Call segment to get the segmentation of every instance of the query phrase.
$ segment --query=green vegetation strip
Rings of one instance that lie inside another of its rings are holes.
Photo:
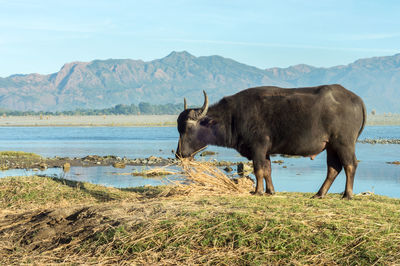
[[[184,108],[183,103],[175,104],[170,103],[166,104],[152,104],[145,102],[141,102],[137,105],[133,104],[128,105],[124,104],[120,104],[113,106],[115,107],[100,109],[77,109],[73,111],[58,111],[54,112],[46,111],[23,111],[0,109],[0,115],[7,116],[17,116],[38,115],[42,116],[53,115],[66,115],[70,116],[75,115],[127,115],[150,114],[154,115],[165,114],[179,114]]]
[[[0,181],[0,207],[7,212],[14,210],[23,214],[25,209],[42,208],[47,204],[46,212],[66,206],[66,200],[71,208],[82,204],[90,209],[90,215],[82,216],[82,237],[74,230],[75,235],[68,241],[55,238],[54,245],[41,246],[41,242],[35,242],[35,249],[21,242],[21,238],[10,233],[9,239],[5,239],[6,232],[5,217],[1,216],[0,223],[0,240],[4,243],[14,243],[0,245],[0,264],[15,263],[102,263],[175,264],[272,265],[281,264],[396,264],[400,262],[400,200],[376,195],[368,196],[357,196],[351,201],[341,200],[339,194],[330,194],[323,200],[311,199],[310,193],[279,193],[271,197],[264,196],[260,197],[245,194],[215,195],[174,195],[168,187],[117,189],[47,178],[34,177],[24,178],[7,178]],[[103,223],[91,231],[84,225],[92,218],[101,221],[110,221],[106,227]],[[107,206],[114,212],[109,217],[103,206]],[[78,223],[79,215],[74,218],[74,223]],[[57,232],[61,235],[67,232]]]
[[[72,181],[63,179],[37,176],[29,177],[9,177],[0,179],[0,209],[25,210],[30,210],[44,207],[45,206],[50,208],[54,207],[71,206],[71,204],[91,204],[118,200],[129,199],[136,196],[131,193],[122,191],[118,189],[105,187],[83,182]]]
[[[40,159],[41,157],[40,155],[33,153],[24,152],[20,151],[0,151],[0,158],[3,159]]]

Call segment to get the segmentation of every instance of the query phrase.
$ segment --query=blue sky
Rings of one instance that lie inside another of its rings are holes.
[[[0,0],[0,78],[17,73],[34,73],[47,74],[57,72],[64,63],[74,61],[90,61],[96,59],[121,58],[141,59],[147,61],[164,57],[172,51],[180,51],[185,50],[196,56],[211,55],[217,54],[247,64],[262,68],[278,66],[283,67],[303,63],[326,67],[350,63],[357,59],[366,57],[392,55],[400,52],[400,1],[380,0],[338,0],[234,1],[220,1],[216,0],[206,1],[149,0],[145,1],[97,0],[40,1],[34,0]]]

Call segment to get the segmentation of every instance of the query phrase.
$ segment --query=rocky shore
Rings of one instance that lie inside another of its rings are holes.
[[[38,156],[32,157],[26,157],[22,156],[18,157],[9,157],[3,156],[0,161],[0,170],[15,169],[30,169],[63,168],[67,168],[75,166],[89,167],[96,166],[113,166],[117,168],[123,168],[128,165],[139,166],[147,165],[156,166],[162,166],[176,163],[178,160],[171,158],[164,158],[152,156],[145,158],[130,159],[125,157],[122,158],[117,156],[110,155],[106,156],[90,155],[80,158],[76,157],[72,158],[68,157],[60,157],[46,158]]]
[[[400,139],[365,139],[361,140],[358,140],[359,143],[374,144],[400,144]]]
[[[128,165],[133,166],[164,166],[178,163],[179,160],[172,158],[165,158],[153,156],[145,158],[137,158],[133,159],[124,157],[120,157],[112,155],[103,156],[93,155],[89,155],[81,158],[77,157],[72,158],[68,157],[59,157],[47,158],[34,154],[19,152],[17,156],[15,154],[11,155],[5,155],[0,152],[0,170],[17,169],[35,169],[60,168],[69,169],[67,168],[79,166],[82,167],[105,166],[112,166],[116,168],[123,168]],[[213,165],[220,167],[227,167],[239,164],[238,163],[226,161],[220,161],[212,160]],[[251,165],[250,162],[245,164]]]

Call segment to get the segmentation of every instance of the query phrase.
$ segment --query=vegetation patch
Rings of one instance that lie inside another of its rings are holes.
[[[200,156],[204,157],[205,156],[210,156],[218,154],[216,153],[218,152],[208,151],[204,151],[200,153]]]
[[[178,173],[175,171],[168,170],[165,168],[152,168],[154,169],[145,170],[138,172],[133,172],[129,174],[135,176],[152,177],[161,177],[169,175],[174,175]]]
[[[11,168],[14,168],[15,165],[24,166],[30,166],[36,164],[40,164],[44,158],[37,154],[19,151],[0,151],[0,170],[7,170]]]
[[[10,159],[32,159],[37,160],[43,158],[39,155],[34,153],[30,153],[21,151],[0,151],[0,159],[5,159],[3,160]]]
[[[183,109],[183,104],[174,104],[170,103],[166,104],[152,104],[145,102],[141,102],[137,105],[133,104],[128,105],[122,104],[118,104],[113,107],[109,108],[99,109],[76,109],[72,111],[58,111],[54,112],[46,111],[26,111],[8,110],[0,109],[0,114],[4,116],[41,116],[41,119],[45,119],[44,115],[45,116],[56,116],[65,115],[69,116],[76,115],[131,115],[150,114],[154,115],[165,114],[179,114]]]
[[[182,167],[190,182],[186,185],[116,189],[59,179],[39,177],[4,178],[0,180],[0,264],[48,264],[55,263],[78,264],[214,264],[237,265],[318,264],[397,264],[400,260],[400,200],[376,195],[356,196],[350,201],[341,200],[341,195],[330,194],[324,199],[311,199],[311,193],[278,193],[273,196],[252,196],[249,192],[253,185],[225,180],[223,173],[209,165],[196,162],[182,161]]]
[[[133,193],[124,192],[115,188],[109,188],[84,182],[79,182],[56,178],[34,176],[29,177],[9,177],[0,179],[0,209],[19,210],[26,210],[39,209],[45,207],[50,208],[64,206],[69,206],[77,204],[90,204],[106,202],[118,200],[118,201],[131,199],[135,199],[137,195]]]

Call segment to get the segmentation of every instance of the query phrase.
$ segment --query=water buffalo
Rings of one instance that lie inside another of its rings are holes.
[[[364,104],[360,97],[340,85],[335,84],[293,89],[286,89],[272,86],[251,88],[223,98],[216,104],[209,106],[207,94],[203,91],[205,100],[201,108],[187,109],[185,98],[185,109],[178,117],[178,130],[180,135],[176,155],[181,158],[193,157],[195,153],[205,148],[208,144],[232,148],[236,149],[241,155],[253,161],[256,183],[255,194],[263,194],[264,190],[263,180],[265,180],[265,193],[274,195],[274,188],[271,177],[271,166],[270,155],[277,154],[306,156],[312,159],[323,150],[327,150],[327,177],[315,197],[320,198],[324,197],[340,171],[344,168],[346,175],[346,184],[343,198],[350,199],[353,193],[353,183],[357,165],[357,160],[355,154],[355,144],[366,123],[366,112]]]

